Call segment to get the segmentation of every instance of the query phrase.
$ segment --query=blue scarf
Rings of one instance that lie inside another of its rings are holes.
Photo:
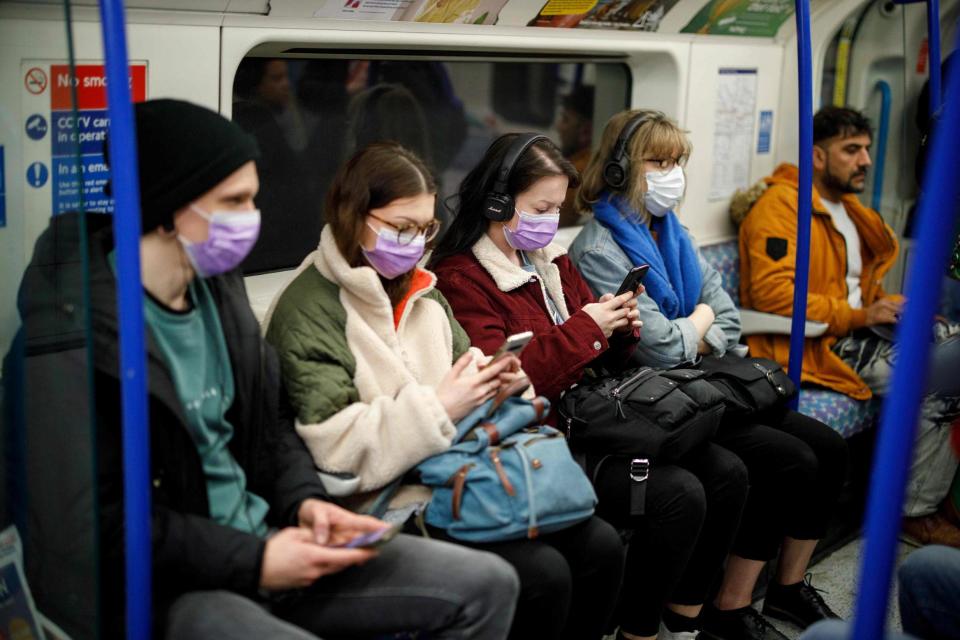
[[[652,225],[658,233],[658,241],[654,240],[647,226],[640,221],[639,217],[622,198],[604,193],[593,208],[594,217],[611,232],[615,241],[635,266],[649,263],[650,269],[644,281],[647,294],[658,303],[661,313],[671,320],[689,316],[700,299],[702,279],[697,253],[688,235],[673,212],[669,212],[662,218],[653,218]]]

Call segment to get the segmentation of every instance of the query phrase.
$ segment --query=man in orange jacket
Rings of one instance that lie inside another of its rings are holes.
[[[891,338],[903,304],[902,296],[886,294],[880,282],[896,260],[898,245],[894,234],[877,212],[862,205],[856,195],[863,192],[870,161],[871,128],[866,118],[855,110],[827,106],[814,116],[814,183],[807,318],[829,324],[824,336],[805,340],[802,380],[841,392],[859,400],[886,394],[896,350]],[[783,163],[766,181],[768,188],[756,202],[740,227],[741,299],[745,308],[789,316],[792,312],[798,196],[798,168]],[[912,473],[907,490],[904,532],[922,543],[936,542],[960,547],[960,531],[943,518],[938,510],[958,467],[948,445],[950,422],[960,414],[960,397],[930,394],[924,401]],[[764,334],[748,337],[751,355],[773,359],[786,366],[789,355],[789,336]],[[938,323],[933,334],[939,342],[960,331],[960,326]]]

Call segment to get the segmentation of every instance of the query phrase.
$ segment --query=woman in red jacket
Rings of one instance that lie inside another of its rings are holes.
[[[626,366],[640,333],[634,294],[605,294],[597,301],[560,246],[552,243],[567,188],[580,183],[576,171],[548,138],[527,134],[508,134],[495,141],[460,186],[456,217],[435,251],[431,265],[438,278],[438,286],[476,347],[491,355],[510,334],[530,330],[535,336],[521,353],[522,366],[538,392],[556,404],[562,393],[580,380],[587,368],[616,370]],[[600,500],[598,514],[620,528],[632,531],[619,616],[621,638],[694,638],[696,616],[732,543],[747,492],[746,470],[737,457],[709,442],[686,456],[682,465],[656,465],[649,475],[644,516],[629,516],[629,459],[615,459],[592,473]]]

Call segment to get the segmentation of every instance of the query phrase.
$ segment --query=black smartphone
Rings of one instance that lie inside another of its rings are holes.
[[[400,531],[400,526],[396,525],[389,525],[375,531],[361,534],[344,543],[332,546],[337,548],[355,549],[353,548],[372,549],[379,548],[394,538]]]
[[[615,296],[619,296],[628,292],[636,292],[649,270],[649,264],[644,264],[631,269],[625,277]]]
[[[490,363],[495,361],[502,356],[506,354],[511,354],[519,356],[525,346],[529,343],[533,336],[533,331],[526,331],[516,334],[510,335],[495,353]]]

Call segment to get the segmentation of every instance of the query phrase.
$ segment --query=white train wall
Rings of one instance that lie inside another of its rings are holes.
[[[762,112],[772,112],[772,134],[766,151],[753,144],[749,164],[750,183],[770,173],[780,161],[796,162],[796,42],[792,19],[784,23],[775,38],[706,36],[678,33],[706,0],[682,0],[665,16],[658,33],[524,27],[540,8],[542,0],[512,0],[503,8],[496,26],[450,25],[322,20],[310,17],[317,2],[275,0],[268,4],[254,0],[181,0],[127,3],[129,59],[147,64],[146,96],[188,99],[230,115],[234,75],[241,60],[248,55],[282,55],[287,48],[309,49],[317,55],[334,55],[344,49],[442,56],[446,52],[481,60],[493,53],[519,60],[570,55],[587,60],[615,56],[628,66],[631,77],[630,105],[663,109],[689,129],[695,151],[687,167],[688,191],[680,214],[701,244],[731,238],[735,232],[727,217],[727,198],[713,199],[710,192],[714,161],[723,149],[714,149],[717,86],[720,69],[751,69],[756,71],[755,126]],[[36,239],[50,217],[50,185],[36,188],[29,184],[28,167],[51,149],[49,141],[35,141],[24,134],[31,96],[24,78],[29,64],[65,62],[68,56],[62,5],[56,2],[0,3],[0,146],[4,151],[6,223],[0,230],[0,349],[5,351],[18,324],[15,306],[17,286]],[[819,104],[819,90],[826,51],[845,19],[870,3],[865,0],[813,0],[812,10],[815,104]],[[84,63],[103,61],[97,10],[91,1],[73,4],[76,58]],[[908,12],[908,45],[898,44],[895,51],[910,51],[926,32],[913,7]],[[851,79],[850,104],[864,107],[869,80]],[[851,62],[851,78],[870,67],[872,57],[857,50]],[[893,179],[888,182],[891,198],[906,199],[910,194]],[[960,0],[944,2],[945,15],[955,15]],[[892,178],[903,173],[897,162],[888,161],[888,173]],[[911,79],[910,92],[918,91],[917,79]],[[894,49],[880,43],[881,52]]]

